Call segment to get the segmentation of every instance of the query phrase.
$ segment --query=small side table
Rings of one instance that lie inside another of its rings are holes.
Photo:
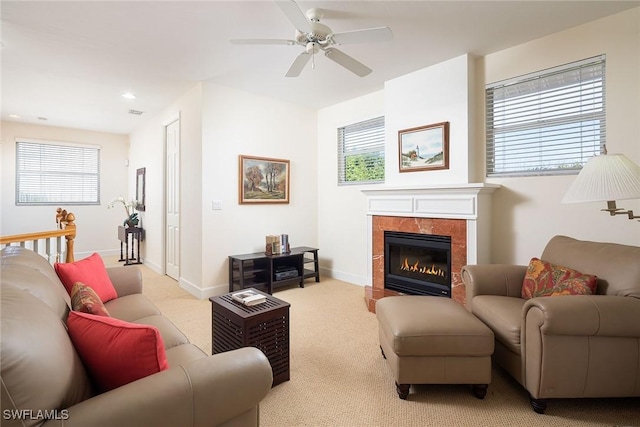
[[[250,288],[256,292],[265,295],[266,302],[253,306],[246,306],[236,301],[228,294],[210,298],[212,305],[212,353],[215,354],[250,346],[260,349],[267,357],[271,365],[273,374],[272,387],[290,379],[290,363],[289,312],[290,304],[258,290]]]
[[[120,241],[120,257],[119,261],[124,261],[125,265],[142,264],[140,256],[140,243],[142,239],[143,229],[139,227],[130,227],[118,226],[118,238]],[[129,240],[131,240],[131,253],[129,258]],[[123,250],[123,244],[124,246],[124,253]]]

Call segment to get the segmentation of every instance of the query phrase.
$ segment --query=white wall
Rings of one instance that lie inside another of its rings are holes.
[[[318,218],[318,239],[321,257],[320,262],[322,274],[328,274],[339,279],[362,285],[370,284],[370,279],[367,275],[367,263],[370,256],[366,251],[368,234],[365,213],[365,197],[361,190],[380,186],[378,185],[337,185],[337,128],[384,115],[384,91],[377,92],[327,108],[320,110],[318,114]]]
[[[180,285],[193,292],[199,292],[202,280],[202,269],[201,260],[203,236],[202,229],[202,155],[202,84],[198,83],[190,90],[134,131],[131,135],[130,169],[146,168],[146,195],[145,200],[146,210],[140,213],[141,224],[145,231],[145,240],[142,245],[142,256],[146,265],[159,272],[164,272],[164,217],[165,143],[164,126],[178,115],[180,119],[180,166],[181,170],[180,191]],[[135,176],[129,182],[129,193],[135,196]]]
[[[318,122],[318,157],[319,193],[318,237],[325,259],[322,264],[328,272],[339,278],[360,284],[370,284],[366,268],[368,257],[366,246],[368,232],[362,188],[381,189],[382,185],[339,187],[336,183],[336,127],[384,114],[386,118],[386,186],[397,187],[486,181],[503,185],[493,196],[491,262],[527,264],[532,256],[539,256],[546,242],[557,233],[583,239],[640,245],[640,224],[621,216],[614,218],[600,211],[604,203],[564,205],[559,202],[575,176],[485,179],[484,140],[484,88],[487,83],[605,53],[607,57],[607,134],[609,152],[622,152],[640,165],[640,12],[640,7],[619,14],[477,59],[465,55],[388,82],[383,91],[320,110]],[[449,171],[398,173],[397,130],[442,121],[451,121],[451,164]],[[640,212],[640,200],[620,201],[620,206]]]
[[[120,195],[127,196],[127,182],[135,177],[135,169],[126,166],[130,141],[126,135],[114,134],[48,126],[25,124],[16,122],[2,121],[1,126],[1,176],[0,235],[8,235],[52,230],[56,229],[55,214],[56,206],[15,206],[15,140],[19,137],[39,140],[95,144],[101,146],[100,155],[101,180],[100,185],[100,205],[86,206],[61,206],[76,215],[77,233],[75,244],[76,259],[80,259],[95,251],[105,255],[118,255],[120,246],[117,236],[117,228],[127,216],[123,206],[119,205],[112,209],[106,209],[111,199]]]
[[[201,298],[228,292],[228,255],[264,250],[265,235],[287,233],[293,246],[317,246],[317,218],[316,112],[299,107],[208,83],[200,83],[131,134],[131,169],[146,167],[146,212],[140,213],[147,240],[142,244],[145,264],[159,271],[163,271],[164,151],[164,124],[179,113],[181,146],[180,286]],[[240,154],[291,160],[290,204],[244,205],[238,204],[238,158]],[[222,202],[222,209],[213,211],[213,200]],[[130,181],[130,190],[135,193],[135,181]]]
[[[385,181],[388,186],[407,185],[429,185],[463,183],[470,183],[469,151],[471,130],[469,113],[471,92],[469,87],[470,75],[473,75],[473,60],[467,55],[458,57],[386,82],[385,91],[386,161]],[[449,169],[443,170],[408,172],[399,173],[399,161],[398,130],[449,121],[450,128],[449,149]]]
[[[318,117],[318,157],[319,193],[318,236],[322,252],[326,257],[321,264],[325,273],[337,278],[365,286],[371,282],[367,267],[371,255],[368,251],[367,239],[371,237],[366,214],[366,200],[361,190],[377,188],[462,183],[468,183],[472,172],[469,160],[470,130],[469,124],[473,119],[469,117],[471,94],[469,88],[470,74],[473,69],[473,62],[468,55],[459,57],[387,82],[384,90],[320,110]],[[385,116],[385,149],[386,163],[384,184],[337,186],[337,128],[381,115]],[[446,170],[399,173],[398,130],[406,129],[445,121],[450,121],[450,169]]]
[[[622,152],[640,165],[640,7],[628,11],[474,60],[468,54],[388,82],[384,90],[316,111],[208,83],[199,84],[132,133],[130,155],[127,136],[6,122],[2,123],[1,165],[2,171],[0,226],[2,235],[55,227],[52,207],[16,207],[14,201],[15,137],[95,143],[103,145],[101,165],[110,178],[101,182],[102,206],[77,206],[78,228],[77,251],[114,251],[120,247],[115,228],[124,220],[124,212],[105,209],[111,198],[120,195],[130,197],[135,194],[135,169],[147,167],[146,211],[141,216],[146,235],[142,253],[147,265],[160,270],[162,265],[164,151],[163,122],[179,112],[181,117],[182,210],[181,285],[200,296],[223,292],[227,285],[227,255],[263,250],[265,234],[288,233],[293,245],[318,246],[322,271],[353,283],[369,285],[365,199],[361,190],[382,187],[378,185],[337,186],[337,127],[382,115],[387,117],[387,186],[409,186],[484,181],[484,84],[604,53],[607,57],[607,136],[609,152]],[[620,216],[614,218],[600,211],[604,203],[565,205],[559,203],[574,176],[486,179],[504,186],[493,195],[492,261],[525,263],[538,254],[551,236],[561,233],[580,238],[640,245],[640,224]],[[238,205],[238,158],[239,154],[289,159],[291,163],[291,202],[287,205]],[[451,163],[449,171],[398,173],[397,130],[442,121],[451,122]],[[640,212],[640,200],[620,201],[619,205]],[[222,201],[223,210],[211,210],[212,200]]]
[[[485,117],[482,93],[485,84],[606,53],[607,147],[610,153],[622,152],[640,165],[640,7],[597,21],[486,56],[478,61],[478,101],[476,107],[480,117]],[[546,242],[555,234],[563,234],[582,239],[640,245],[640,223],[628,220],[626,216],[611,217],[599,209],[606,208],[606,203],[560,204],[561,200],[575,176],[486,179],[504,186],[494,194],[493,212],[492,253],[494,262],[527,264],[532,256],[539,256]],[[619,206],[640,212],[640,200],[618,201]],[[484,142],[484,121],[479,119],[477,139]],[[478,169],[484,171],[484,160],[481,156],[477,161]]]
[[[288,234],[292,246],[317,246],[318,181],[325,178],[318,175],[317,160],[317,116],[315,111],[237,90],[208,83],[204,85],[203,100],[202,129],[203,136],[202,159],[202,225],[203,237],[201,261],[203,267],[202,280],[203,296],[228,292],[228,255],[265,251],[265,236],[269,234]],[[239,183],[238,158],[240,154],[290,160],[290,204],[238,204]],[[222,210],[212,210],[212,200],[221,201]],[[321,246],[319,256],[322,258],[324,250]]]

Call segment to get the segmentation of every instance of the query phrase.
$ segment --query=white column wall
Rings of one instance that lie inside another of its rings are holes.
[[[366,199],[362,191],[380,189],[390,186],[394,187],[459,183],[468,183],[472,168],[469,161],[470,123],[473,119],[469,117],[471,95],[469,82],[472,76],[473,62],[467,54],[459,57],[387,82],[383,91],[378,92],[320,110],[318,117],[318,162],[319,188],[318,237],[325,259],[321,264],[324,274],[364,286],[371,283],[370,270],[370,227],[367,221]],[[385,115],[386,134],[385,138],[386,162],[385,184],[337,186],[337,127]],[[435,123],[450,121],[450,169],[442,171],[428,171],[399,173],[398,156],[398,130]]]

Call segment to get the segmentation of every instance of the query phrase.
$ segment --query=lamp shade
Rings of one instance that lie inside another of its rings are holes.
[[[609,201],[640,198],[640,167],[622,154],[603,154],[591,158],[585,165],[569,188],[561,203],[571,203]]]

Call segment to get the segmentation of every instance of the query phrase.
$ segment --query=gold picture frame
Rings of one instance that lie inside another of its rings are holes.
[[[289,203],[290,187],[290,161],[281,159],[241,155],[239,157],[239,204],[248,204]]]
[[[449,122],[442,122],[398,131],[399,157],[399,172],[407,172],[449,169]]]

